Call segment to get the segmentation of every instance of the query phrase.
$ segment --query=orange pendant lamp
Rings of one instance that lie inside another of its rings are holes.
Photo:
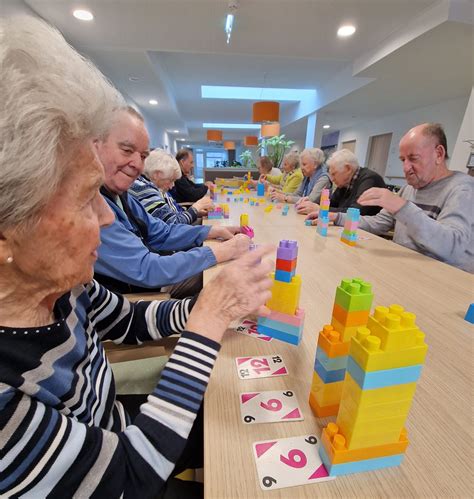
[[[244,141],[244,145],[248,147],[257,146],[258,144],[258,137],[256,136],[245,136]]]
[[[253,105],[253,123],[278,122],[279,120],[280,105],[278,102],[268,101],[262,101],[260,102],[255,102]]]
[[[224,141],[224,149],[227,150],[234,150],[236,149],[234,141]]]
[[[221,142],[223,139],[223,132],[220,130],[207,130],[207,140],[210,142]]]
[[[278,123],[266,123],[261,125],[261,136],[264,137],[272,137],[280,135],[280,124]]]

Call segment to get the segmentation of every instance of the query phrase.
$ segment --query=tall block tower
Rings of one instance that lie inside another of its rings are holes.
[[[356,208],[348,208],[346,213],[346,217],[343,231],[342,231],[340,240],[344,243],[350,246],[355,246],[358,238],[357,231],[360,220],[360,210]]]
[[[427,351],[425,336],[415,323],[416,319],[415,315],[405,311],[399,304],[388,307],[376,307],[373,316],[369,317],[367,327],[358,328],[356,335],[352,337],[340,404],[336,422],[328,425],[323,431],[320,453],[329,475],[334,476],[376,469],[400,464],[408,444],[407,432],[404,427]]]
[[[301,276],[296,274],[296,270],[298,250],[297,241],[281,240],[277,251],[277,255],[275,272],[271,276],[273,280],[273,285],[271,290],[272,296],[266,304],[271,311],[270,315],[266,317],[258,317],[257,328],[258,332],[289,343],[296,345],[300,343],[302,336],[304,324],[304,311],[299,308],[299,302],[301,286]]]
[[[317,232],[321,235],[325,237],[327,236],[327,232],[329,223],[329,213],[330,201],[329,197],[330,193],[329,189],[323,189],[321,194],[320,203],[320,210],[318,215]]]
[[[331,325],[325,325],[319,334],[311,388],[309,402],[313,412],[318,417],[325,417],[337,414],[341,397],[343,383],[345,375],[351,338],[355,335],[358,328],[366,325],[369,317],[373,296],[371,285],[359,278],[343,279],[337,288],[332,315]]]

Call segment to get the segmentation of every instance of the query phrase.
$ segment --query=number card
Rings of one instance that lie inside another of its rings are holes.
[[[270,336],[264,335],[257,332],[257,324],[255,321],[245,320],[239,325],[235,329],[236,332],[244,335],[253,337],[258,339],[264,341],[268,342],[274,340]]]
[[[253,444],[253,450],[256,463],[259,482],[262,490],[268,490],[310,484],[333,479],[336,477],[329,477],[319,455],[320,440],[314,435],[287,438],[283,439],[257,442]]]
[[[240,405],[242,420],[244,424],[279,422],[299,421],[304,419],[296,397],[293,391],[289,390],[285,391],[273,391],[242,393],[240,395]]]
[[[250,357],[236,357],[236,362],[237,372],[240,379],[248,379],[272,377],[287,375],[288,373],[285,363],[280,355],[271,355],[273,356]]]

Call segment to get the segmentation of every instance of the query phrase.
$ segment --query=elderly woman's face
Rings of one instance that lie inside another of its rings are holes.
[[[155,176],[154,176],[153,180],[156,186],[161,190],[165,192],[167,192],[174,187],[175,180],[174,176],[170,178],[167,174],[166,176],[161,172],[156,172]]]
[[[54,196],[50,200],[42,212],[39,223],[32,230],[22,234],[12,234],[13,263],[22,279],[26,279],[33,284],[45,289],[64,292],[79,284],[89,282],[93,275],[93,267],[97,257],[97,249],[100,243],[100,227],[113,223],[114,215],[100,194],[99,189],[104,179],[104,170],[91,143],[86,143],[75,153],[68,168],[69,173]]]
[[[285,173],[289,173],[289,172],[293,171],[295,165],[291,162],[286,159],[284,159],[282,168]]]
[[[300,160],[301,170],[304,176],[309,177],[313,174],[317,167],[316,163],[315,162],[311,157],[304,155],[305,156],[301,156]]]

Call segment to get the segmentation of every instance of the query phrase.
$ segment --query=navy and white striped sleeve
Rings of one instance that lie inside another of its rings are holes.
[[[203,397],[220,345],[211,340],[190,332],[184,332],[163,371],[160,381],[133,423],[119,433],[82,423],[5,384],[0,384],[0,442],[1,456],[0,479],[0,497],[27,497],[155,497],[169,477],[185,446]]]

